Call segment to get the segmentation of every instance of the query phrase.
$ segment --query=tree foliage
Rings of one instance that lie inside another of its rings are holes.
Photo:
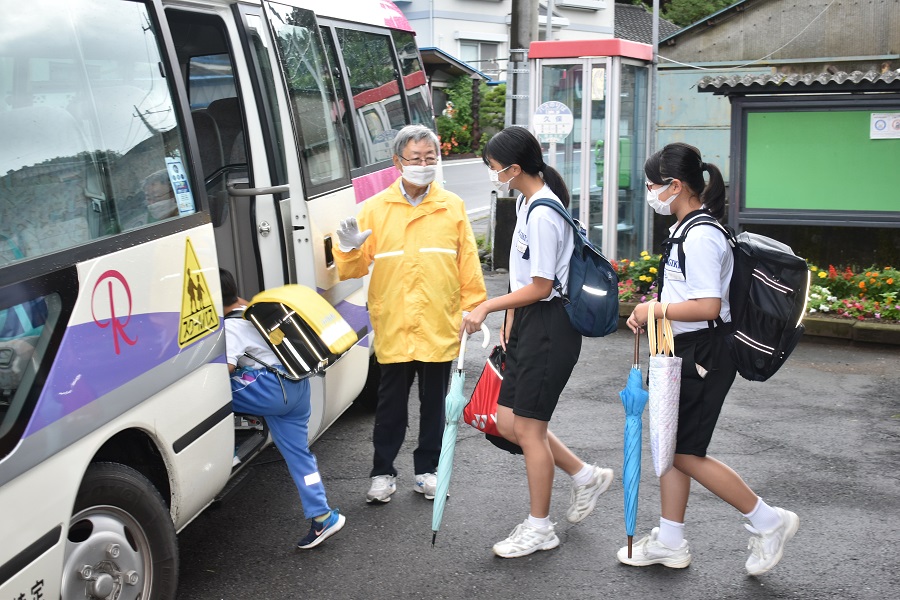
[[[506,97],[506,84],[500,84],[492,86],[482,83],[480,84],[481,102],[479,114],[479,123],[482,134],[479,143],[479,150],[481,150],[489,139],[503,128],[505,123]]]
[[[732,4],[734,0],[670,0],[663,11],[661,16],[675,24],[684,27],[700,20]]]
[[[660,0],[660,16],[665,19],[681,27],[690,25],[734,3],[737,0]],[[643,4],[650,10],[653,4],[652,0],[616,0],[621,3],[636,4]]]
[[[471,136],[473,120],[472,111],[472,79],[466,76],[461,76],[456,78],[446,90],[448,99],[453,105],[454,112],[451,116],[441,115],[437,117],[436,123],[441,144],[442,155],[455,154],[464,154],[472,151]]]

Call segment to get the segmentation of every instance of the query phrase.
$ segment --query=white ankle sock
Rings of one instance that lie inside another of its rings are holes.
[[[679,548],[684,540],[684,523],[680,523],[668,520],[664,518],[660,518],[659,534],[657,540],[670,548],[675,549]]]
[[[572,476],[574,484],[577,486],[581,486],[586,485],[590,482],[593,475],[593,465],[583,464],[582,468],[578,472]]]
[[[529,514],[527,521],[531,525],[536,528],[544,529],[552,525],[548,515],[547,517],[539,518],[533,516]]]
[[[749,513],[742,515],[750,520],[752,527],[760,532],[768,532],[775,528],[781,524],[781,518],[777,511],[768,505],[759,497],[756,507]]]

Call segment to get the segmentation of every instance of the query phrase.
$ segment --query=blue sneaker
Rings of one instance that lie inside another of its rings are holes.
[[[321,523],[312,520],[311,528],[306,536],[298,542],[298,548],[303,549],[307,549],[315,547],[329,537],[341,530],[345,523],[346,517],[340,514],[339,509],[332,510],[328,519]]]

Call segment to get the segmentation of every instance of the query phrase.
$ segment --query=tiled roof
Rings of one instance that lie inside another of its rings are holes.
[[[705,76],[698,83],[698,90],[718,94],[741,93],[802,93],[844,91],[900,91],[900,69],[882,72],[872,71],[864,72],[858,71],[848,72],[793,74],[775,73],[758,75]]]
[[[615,8],[614,37],[629,40],[648,44],[652,44],[652,14],[640,6],[616,3]],[[673,34],[680,29],[677,25],[660,18],[659,23],[659,38],[663,39]]]

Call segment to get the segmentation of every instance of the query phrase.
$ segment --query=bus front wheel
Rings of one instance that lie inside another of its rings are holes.
[[[90,466],[78,492],[67,537],[61,595],[63,600],[78,598],[96,599],[151,600],[174,598],[178,575],[177,537],[169,512],[160,494],[147,478],[132,468],[117,463],[97,463]]]

